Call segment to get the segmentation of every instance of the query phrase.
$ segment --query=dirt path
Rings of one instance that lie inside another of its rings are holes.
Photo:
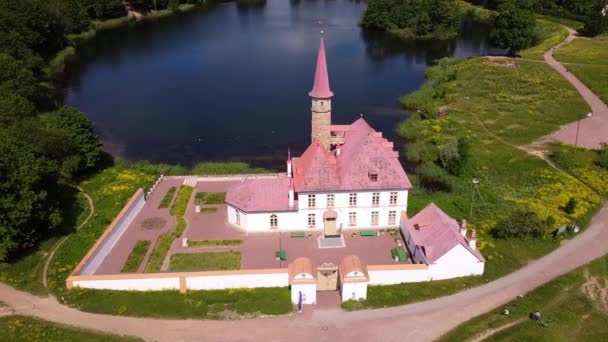
[[[556,132],[550,135],[550,138],[568,144],[575,144],[577,132],[579,129],[578,140],[578,145],[595,149],[599,148],[602,142],[608,142],[608,106],[586,86],[579,80],[563,65],[553,57],[555,51],[564,45],[569,43],[578,38],[577,33],[573,30],[569,28],[570,34],[566,39],[556,46],[552,48],[544,54],[544,59],[546,63],[562,75],[579,93],[588,104],[593,114],[592,118],[586,118],[580,121],[580,128],[578,121],[563,126]]]
[[[45,288],[48,287],[48,269],[53,258],[56,252],[71,235],[67,235],[59,240],[55,245],[49,254],[45,262],[42,274],[42,283]],[[75,186],[79,191],[86,199],[88,203],[90,212],[83,222],[75,229],[78,230],[86,224],[93,215],[95,211],[94,205],[91,197],[79,186]]]

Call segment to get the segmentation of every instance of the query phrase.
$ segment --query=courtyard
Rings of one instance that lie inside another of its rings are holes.
[[[402,238],[397,229],[358,230],[344,230],[340,237],[325,239],[321,230],[313,230],[293,232],[271,231],[260,233],[248,233],[228,223],[226,206],[223,202],[223,196],[229,187],[241,181],[237,178],[224,180],[203,180],[197,182],[192,192],[181,194],[188,196],[184,214],[185,228],[180,235],[175,232],[179,215],[176,205],[184,179],[164,178],[150,195],[143,208],[129,225],[98,269],[96,274],[118,274],[122,272],[152,272],[147,266],[154,253],[162,255],[161,272],[174,271],[192,271],[246,269],[266,269],[287,268],[289,263],[299,257],[308,257],[317,267],[327,263],[339,265],[344,256],[357,254],[366,265],[381,265],[396,264],[391,251],[395,246],[405,250],[406,259],[400,263],[410,263],[406,250],[398,245]],[[163,240],[171,239],[166,252],[157,250],[163,248]]]

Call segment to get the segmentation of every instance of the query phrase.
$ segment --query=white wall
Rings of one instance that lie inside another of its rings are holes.
[[[342,301],[367,299],[367,288],[368,282],[354,282],[352,283],[342,283],[340,293],[341,291],[341,297]],[[354,298],[352,297],[354,293]]]
[[[291,299],[293,304],[298,304],[299,300],[299,292],[301,291],[303,295],[303,304],[316,304],[316,284],[291,284]]]
[[[119,290],[153,291],[154,290],[177,290],[180,288],[179,277],[173,277],[169,278],[126,279],[100,280],[77,280],[73,281],[73,286],[78,287],[96,289]]]
[[[99,267],[131,223],[136,216],[143,207],[145,203],[145,201],[143,190],[140,195],[130,206],[122,217],[116,224],[112,230],[105,239],[99,246],[88,261],[82,268],[79,274],[84,275],[93,275]]]
[[[483,274],[485,264],[477,259],[471,252],[461,245],[457,245],[451,250],[445,254],[433,264],[429,265],[429,269],[432,280],[439,280],[474,275],[479,275]]]
[[[215,289],[238,288],[274,287],[285,287],[289,286],[287,269],[284,273],[256,274],[243,274],[212,276],[190,276],[186,277],[186,288],[190,290],[204,290]]]
[[[369,278],[370,278],[369,285],[390,285],[404,283],[421,282],[431,280],[431,277],[429,269],[407,269],[403,270],[368,270]]]
[[[273,213],[278,217],[278,229],[291,231],[314,230],[320,231],[324,229],[323,214],[327,209],[332,209],[338,213],[337,227],[344,229],[376,228],[397,227],[399,223],[401,212],[407,210],[407,201],[408,191],[402,190],[398,192],[397,205],[390,205],[390,191],[380,191],[380,201],[378,206],[372,206],[372,195],[374,191],[364,192],[358,192],[356,207],[349,207],[349,192],[340,192],[334,193],[335,203],[334,207],[327,208],[327,193],[315,193],[316,199],[316,204],[314,208],[308,208],[308,196],[313,193],[298,193],[298,210],[289,212],[272,212],[248,213],[240,212],[240,227],[247,231],[258,232],[271,231],[270,224],[270,217]],[[228,222],[236,225],[236,209],[228,204]],[[348,220],[349,212],[357,212],[356,226],[350,227]],[[308,216],[311,212],[315,214],[316,228],[308,228]],[[377,226],[371,226],[371,214],[374,210],[378,212],[379,221]],[[395,211],[395,224],[389,224],[389,211]]]

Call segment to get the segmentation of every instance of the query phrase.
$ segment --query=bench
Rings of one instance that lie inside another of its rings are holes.
[[[376,236],[377,234],[375,230],[362,230],[361,232],[360,230],[360,235],[363,236]]]
[[[292,232],[291,234],[290,232],[290,237],[295,238],[304,238],[306,233],[304,232]]]
[[[283,250],[283,249],[274,253],[276,258],[279,258],[284,261],[288,258],[287,257],[286,250]]]
[[[398,261],[406,261],[407,259],[406,253],[405,252],[403,248],[399,247],[396,247],[391,250],[392,257],[395,259],[396,257]]]

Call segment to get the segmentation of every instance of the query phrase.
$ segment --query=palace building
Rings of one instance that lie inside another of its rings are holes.
[[[330,88],[323,35],[321,36],[313,87],[309,94],[311,98],[311,144],[300,157],[293,157],[288,153],[286,171],[271,178],[246,179],[230,188],[226,195],[228,222],[247,231],[300,230],[323,230],[326,236],[339,235],[342,229],[355,228],[382,228],[399,226],[400,213],[407,210],[408,191],[412,186],[399,160],[393,144],[372,128],[362,117],[349,125],[333,125],[331,118],[333,92]]]

